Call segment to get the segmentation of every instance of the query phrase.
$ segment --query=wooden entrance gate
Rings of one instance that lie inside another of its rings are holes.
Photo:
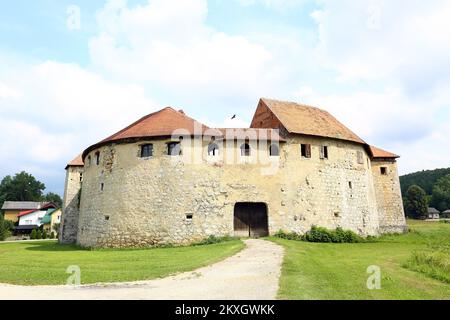
[[[269,235],[268,224],[268,214],[267,205],[264,203],[236,203],[234,210],[234,228],[235,236],[246,237],[263,237]]]

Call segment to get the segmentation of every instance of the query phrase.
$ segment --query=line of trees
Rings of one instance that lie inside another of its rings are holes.
[[[447,175],[437,180],[437,181],[432,188],[432,194],[428,196],[424,189],[415,184],[410,186],[407,190],[403,200],[406,214],[409,217],[418,219],[427,217],[428,213],[428,207],[432,206],[441,212],[450,209],[450,175]]]

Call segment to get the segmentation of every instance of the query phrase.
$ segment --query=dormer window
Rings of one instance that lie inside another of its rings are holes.
[[[251,155],[251,149],[249,144],[247,143],[243,143],[245,144],[242,144],[240,148],[241,150],[241,156],[248,157]]]
[[[140,156],[141,158],[145,158],[152,157],[153,155],[153,144],[144,144],[146,145],[141,145],[141,149]]]
[[[96,152],[95,155],[95,162],[97,166],[100,165],[100,152]]]
[[[168,151],[168,155],[171,156],[178,156],[182,155],[181,145],[180,142],[171,142],[167,144]]]
[[[271,144],[269,148],[269,152],[270,156],[274,157],[278,157],[280,155],[279,150],[279,146],[275,144]]]
[[[208,156],[218,156],[219,154],[219,146],[215,143],[210,143],[208,146]]]

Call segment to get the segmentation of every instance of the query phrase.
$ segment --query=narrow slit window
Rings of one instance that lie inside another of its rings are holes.
[[[172,142],[168,143],[168,155],[173,156],[178,156],[182,155],[181,146],[180,142]]]
[[[101,191],[104,191],[104,183],[101,183],[100,188]]]
[[[280,155],[279,148],[279,146],[275,144],[271,144],[269,148],[269,152],[270,156],[277,157]]]
[[[145,158],[152,157],[153,155],[153,144],[144,144],[146,145],[142,145],[141,148],[140,156],[141,158]]]
[[[350,180],[349,182],[349,188],[352,189],[353,189],[353,184]]]
[[[320,151],[320,159],[329,159],[329,155],[328,146],[321,146]]]
[[[218,156],[219,154],[219,146],[215,143],[210,143],[208,146],[208,156]]]
[[[240,150],[241,148],[241,156],[243,156],[247,157],[251,155],[251,151],[250,146],[248,143],[243,143],[245,144],[241,145]]]
[[[95,153],[95,161],[97,166],[100,165],[100,152],[96,152],[98,153]]]
[[[311,158],[311,145],[309,144],[301,144],[301,156],[304,158]]]

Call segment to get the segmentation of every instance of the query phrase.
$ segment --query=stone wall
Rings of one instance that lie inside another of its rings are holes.
[[[77,239],[79,212],[81,179],[84,169],[83,167],[75,166],[69,166],[66,170],[65,192],[63,202],[63,207],[61,219],[61,225],[59,235],[59,243],[65,244],[76,243]]]
[[[397,170],[397,165],[396,160],[382,159],[380,160],[372,161],[372,172],[374,179],[374,184],[378,209],[379,217],[380,233],[401,233],[407,230],[404,211],[399,178]],[[385,171],[382,174],[382,169],[383,167]]]
[[[295,135],[290,137],[286,143],[281,143],[280,157],[269,157],[268,145],[251,142],[252,157],[240,157],[240,146],[243,141],[221,145],[219,159],[207,156],[208,141],[195,141],[183,140],[183,156],[173,157],[166,155],[168,140],[150,140],[146,142],[154,144],[154,156],[147,159],[138,158],[140,145],[147,143],[112,144],[91,152],[92,160],[96,151],[101,151],[100,165],[86,165],[81,198],[77,243],[89,247],[137,247],[166,244],[186,244],[211,235],[222,236],[233,235],[234,206],[236,202],[262,202],[267,204],[269,216],[269,230],[271,234],[281,230],[303,233],[315,225],[331,228],[341,227],[365,235],[377,235],[381,221],[385,227],[387,219],[379,217],[380,202],[375,193],[379,185],[374,189],[371,163],[363,146],[355,143],[322,138]],[[300,152],[300,143],[312,144],[312,157],[308,159],[302,158]],[[319,145],[327,145],[329,149],[329,159],[320,160]],[[399,229],[404,228],[404,219],[391,220],[388,224]],[[392,208],[391,217],[403,216],[403,210],[397,206]],[[362,164],[357,161],[357,152],[362,152],[364,156]],[[400,197],[400,191],[395,189],[392,198]]]

